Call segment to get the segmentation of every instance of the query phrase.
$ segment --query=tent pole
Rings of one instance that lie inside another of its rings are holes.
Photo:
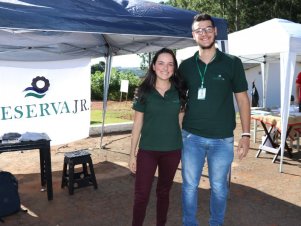
[[[269,62],[268,64],[265,60],[265,56],[264,58],[264,62],[262,63],[261,64],[262,81],[263,86],[262,91],[263,92],[262,105],[263,108],[266,108],[267,89],[267,85],[269,69]]]
[[[283,173],[283,159],[285,146],[287,129],[288,125],[288,121],[290,112],[290,100],[292,89],[294,74],[296,59],[296,53],[288,52],[283,52],[285,53],[280,53],[280,86],[281,92],[281,109],[280,113],[281,117],[281,154],[279,171]]]
[[[102,119],[101,136],[100,145],[100,149],[103,149],[103,138],[104,132],[105,118],[107,107],[108,94],[110,77],[111,73],[111,66],[112,58],[112,54],[109,47],[109,53],[107,57],[105,57],[106,61],[105,70],[104,84],[103,103]],[[105,151],[105,159],[107,158],[107,154]]]

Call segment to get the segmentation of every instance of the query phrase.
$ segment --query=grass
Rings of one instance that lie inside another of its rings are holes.
[[[130,101],[126,102],[111,101],[108,103],[105,120],[105,124],[119,123],[133,121],[133,113],[132,107],[131,109],[132,104]],[[101,108],[102,104],[99,105],[99,106],[92,108],[91,113],[90,125],[94,125],[101,124],[103,116],[102,115],[102,110],[97,109]],[[239,119],[239,113],[237,113],[235,118]]]
[[[109,109],[106,111],[105,124],[117,123],[126,122],[132,121],[132,116],[133,112],[132,109],[117,109],[111,110]],[[102,110],[92,110],[91,113],[91,119],[90,124],[93,125],[99,124],[102,123]]]

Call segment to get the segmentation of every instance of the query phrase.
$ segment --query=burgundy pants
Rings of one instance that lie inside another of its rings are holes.
[[[181,156],[181,150],[169,151],[153,151],[139,150],[137,157],[137,167],[135,183],[135,194],[133,212],[133,217],[132,226],[142,226],[146,214],[146,210],[151,190],[152,184],[157,167],[158,167],[158,179],[156,191],[157,201],[157,226],[164,226],[166,222],[167,218],[167,214],[169,205],[169,194],[173,181]]]

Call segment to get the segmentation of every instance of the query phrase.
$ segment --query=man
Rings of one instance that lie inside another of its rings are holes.
[[[192,25],[192,34],[194,39],[199,47],[199,51],[192,56],[181,63],[179,70],[181,75],[188,90],[188,99],[187,106],[183,122],[183,132],[182,171],[183,183],[182,188],[183,226],[194,226],[199,225],[196,216],[197,211],[198,187],[204,164],[206,158],[207,160],[211,191],[210,204],[210,217],[209,222],[210,226],[222,225],[224,220],[228,192],[227,177],[234,157],[233,148],[234,139],[233,134],[236,125],[233,98],[234,93],[239,110],[243,132],[238,143],[237,153],[240,160],[247,155],[250,143],[250,105],[247,93],[248,86],[245,75],[242,63],[239,58],[226,54],[218,50],[215,46],[215,37],[217,34],[217,29],[210,15],[204,14],[195,15]]]
[[[296,84],[296,89],[295,93],[296,97],[295,99],[296,103],[299,107],[299,112],[301,112],[301,94],[300,90],[301,86],[301,72],[297,75]]]
[[[253,107],[259,107],[259,95],[257,89],[255,85],[255,81],[253,81],[252,84],[252,90],[251,94],[252,98],[251,105]]]

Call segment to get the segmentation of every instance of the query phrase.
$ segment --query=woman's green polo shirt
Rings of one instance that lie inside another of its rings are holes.
[[[143,112],[144,114],[143,123],[139,145],[139,148],[144,150],[161,151],[170,151],[180,149],[182,148],[182,143],[181,130],[179,124],[179,119],[180,105],[179,96],[178,92],[173,85],[165,94],[163,98],[156,89],[152,89],[152,91],[145,96],[145,100],[142,104],[139,100],[134,101],[133,105],[133,109],[136,111]]]
[[[196,54],[182,62],[179,68],[180,73],[188,88],[188,100],[185,114],[183,122],[183,128],[189,132],[203,137],[212,138],[224,138],[233,136],[233,131],[236,126],[236,118],[233,98],[233,93],[239,93],[247,90],[248,86],[243,66],[241,60],[237,57],[221,52],[217,48],[216,57],[206,66],[205,62],[200,61]],[[206,89],[206,98],[203,100],[198,99],[198,91],[201,86],[201,78],[199,70],[204,74],[205,70],[206,72],[204,76],[204,86]]]

